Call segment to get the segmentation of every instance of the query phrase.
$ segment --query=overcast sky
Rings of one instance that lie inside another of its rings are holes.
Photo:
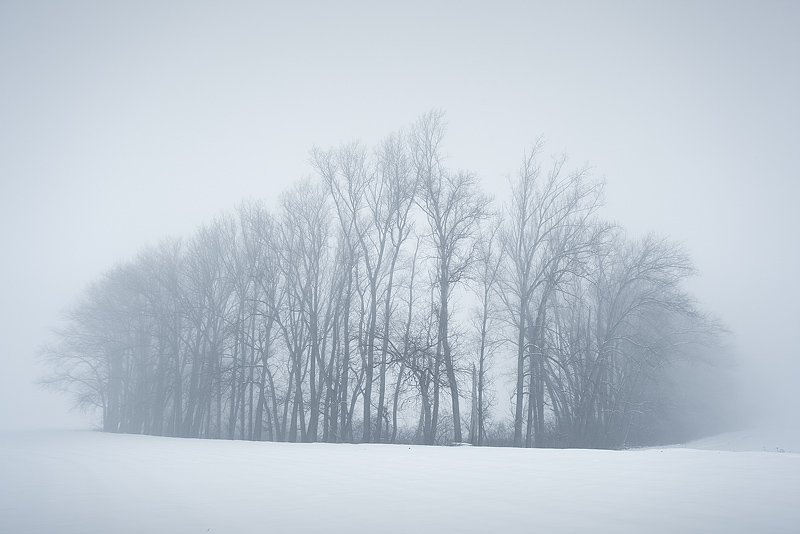
[[[549,152],[566,151],[576,166],[588,161],[596,176],[607,180],[605,215],[638,235],[652,230],[686,243],[701,274],[690,286],[706,309],[720,316],[733,332],[732,343],[745,365],[748,387],[791,393],[764,399],[763,409],[800,413],[796,389],[800,376],[798,336],[800,292],[800,3],[796,2],[431,2],[217,2],[45,2],[0,0],[0,426],[86,424],[66,411],[67,403],[32,384],[43,373],[34,356],[63,309],[101,272],[166,236],[189,236],[197,226],[246,197],[263,198],[270,206],[293,179],[312,173],[306,161],[311,146],[327,147],[358,138],[369,145],[435,107],[447,110],[449,165],[477,172],[491,193],[501,187],[533,140],[544,134]]]

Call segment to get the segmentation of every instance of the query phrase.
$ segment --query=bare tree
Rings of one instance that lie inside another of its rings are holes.
[[[525,155],[516,180],[512,185],[512,197],[507,209],[506,224],[503,234],[504,255],[507,259],[503,279],[503,293],[508,317],[516,332],[517,365],[516,376],[514,430],[514,446],[522,446],[522,429],[524,417],[524,397],[525,359],[529,361],[528,416],[527,446],[532,445],[532,428],[541,436],[543,432],[544,410],[541,343],[547,304],[563,277],[588,256],[600,235],[586,231],[591,228],[588,222],[599,206],[602,184],[587,182],[585,168],[567,174],[563,172],[566,156],[554,158],[550,169],[544,177],[538,157],[543,145],[540,140]]]
[[[435,111],[421,117],[412,131],[412,151],[415,168],[421,189],[418,204],[426,216],[430,233],[429,238],[434,253],[436,264],[434,278],[438,293],[438,337],[436,357],[436,369],[440,362],[444,364],[451,393],[454,436],[456,443],[462,440],[458,384],[455,373],[449,328],[450,313],[449,304],[454,286],[462,281],[473,259],[475,244],[474,238],[481,220],[487,217],[488,198],[480,192],[476,178],[472,173],[447,171],[441,164],[441,146],[445,132],[443,113]],[[434,381],[433,416],[434,428],[438,417],[438,381]],[[433,441],[432,434],[427,440]]]
[[[492,214],[473,174],[444,166],[443,145],[446,129],[442,111],[424,114],[409,130],[390,135],[373,151],[355,142],[330,151],[311,150],[311,163],[322,181],[300,180],[283,195],[276,219],[259,202],[249,202],[203,226],[187,241],[167,240],[106,271],[65,314],[65,325],[41,353],[52,369],[44,384],[67,391],[81,408],[100,410],[105,431],[183,436],[302,441],[412,441],[431,444],[447,439],[460,441],[466,424],[470,443],[617,447],[665,436],[664,414],[676,415],[670,406],[680,395],[677,384],[694,370],[703,346],[713,346],[721,327],[701,312],[681,283],[694,272],[687,254],[678,245],[652,235],[632,240],[617,228],[596,219],[603,184],[590,179],[586,167],[567,173],[565,156],[554,157],[545,168],[540,161],[541,141],[525,155],[503,215]],[[499,372],[494,356],[502,346],[514,352],[514,401],[509,422],[491,418],[492,382]],[[476,305],[470,318],[455,309],[464,289],[472,290]],[[462,401],[469,398],[473,408],[462,415]],[[442,391],[450,391],[449,404],[440,405]],[[472,391],[464,391],[471,371]]]
[[[286,285],[286,296],[284,309],[278,322],[291,357],[295,392],[289,437],[290,441],[297,440],[298,418],[301,441],[316,440],[319,417],[320,396],[318,381],[318,367],[322,362],[320,348],[322,332],[320,322],[328,272],[329,250],[329,220],[325,194],[310,179],[298,183],[283,196],[280,259],[281,273]],[[309,397],[309,423],[306,427],[303,389],[307,377]]]
[[[390,324],[393,306],[393,292],[395,275],[401,250],[412,230],[410,214],[413,205],[417,187],[417,182],[411,168],[404,134],[400,132],[386,138],[378,154],[378,178],[383,184],[383,199],[387,231],[389,242],[389,263],[384,298],[384,315],[383,334],[379,378],[379,391],[377,411],[379,419],[384,413],[385,407],[387,359],[389,352],[389,342]],[[381,424],[376,427],[376,441],[381,441]],[[392,420],[396,420],[397,393],[395,396],[395,413]]]
[[[499,248],[499,231],[501,226],[499,218],[495,218],[482,233],[479,239],[476,257],[473,289],[478,299],[478,305],[473,311],[472,320],[475,333],[477,350],[477,368],[473,363],[473,401],[469,442],[475,445],[482,445],[485,437],[485,424],[488,405],[487,390],[489,382],[488,373],[492,357],[503,341],[501,337],[491,332],[497,331],[498,315],[498,299],[497,292],[501,274],[500,270],[502,259]]]
[[[351,327],[350,320],[354,296],[359,288],[358,267],[363,256],[364,244],[363,234],[366,224],[362,219],[362,213],[364,209],[366,190],[369,184],[366,152],[356,143],[340,147],[338,150],[323,151],[318,149],[311,150],[311,163],[326,184],[336,210],[341,230],[342,247],[340,251],[340,258],[344,263],[343,309],[342,314],[343,361],[340,385],[340,413],[342,430],[346,438],[352,440],[352,411],[349,407],[347,399],[350,380],[351,356]],[[367,386],[365,390],[364,411],[364,441],[369,441],[371,402],[372,365],[369,369],[365,369]],[[363,329],[359,323],[358,347],[361,351],[365,343],[370,344],[369,339],[363,340]],[[365,331],[374,333],[372,314],[366,317],[361,313],[361,321],[367,320],[368,326]],[[354,406],[357,390],[355,390],[350,404]],[[374,356],[374,338],[372,338],[371,352]],[[369,294],[377,299],[377,289]]]

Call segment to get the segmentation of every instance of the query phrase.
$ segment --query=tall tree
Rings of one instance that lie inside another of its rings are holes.
[[[378,178],[383,184],[383,199],[389,246],[388,272],[384,295],[384,314],[381,355],[379,371],[379,391],[377,411],[379,418],[383,417],[385,406],[387,362],[389,351],[390,324],[393,307],[393,293],[396,271],[401,250],[412,230],[411,210],[414,204],[417,184],[408,156],[405,135],[400,132],[386,138],[378,152]],[[381,426],[380,419],[376,429],[376,441],[381,441]]]
[[[503,279],[503,296],[509,319],[516,333],[515,338],[517,354],[513,444],[522,447],[522,431],[524,419],[525,367],[526,357],[529,363],[528,414],[528,428],[526,444],[531,446],[531,430],[534,426],[539,435],[543,432],[544,407],[542,373],[541,337],[547,305],[561,279],[587,255],[598,238],[597,234],[587,233],[588,223],[600,204],[602,184],[589,182],[585,168],[569,173],[563,173],[566,156],[555,157],[547,174],[543,175],[539,156],[543,145],[540,140],[525,155],[517,176],[511,187],[511,199],[506,208],[506,223],[503,233],[503,245],[506,262]]]
[[[496,217],[481,233],[476,257],[473,289],[477,297],[478,306],[473,310],[472,320],[475,332],[477,352],[477,366],[473,365],[473,413],[471,419],[469,443],[482,446],[485,435],[486,414],[489,402],[486,394],[489,380],[488,374],[492,357],[503,341],[498,335],[491,333],[497,331],[498,316],[497,295],[498,285],[500,281],[502,257],[499,248],[500,219]]]
[[[105,272],[69,311],[55,342],[42,350],[53,371],[46,384],[69,391],[81,407],[98,407],[106,431],[184,436],[303,441],[403,441],[435,443],[445,438],[461,441],[465,422],[473,444],[499,440],[521,446],[560,445],[610,447],[644,443],[677,428],[662,421],[676,415],[677,384],[695,369],[700,345],[712,345],[719,330],[681,287],[693,270],[682,248],[656,235],[631,240],[619,229],[595,219],[603,185],[590,179],[584,167],[567,173],[564,155],[540,164],[541,142],[525,155],[503,215],[487,213],[489,202],[474,175],[444,166],[443,146],[446,130],[443,113],[434,111],[421,117],[409,130],[391,135],[372,151],[355,142],[329,151],[312,150],[311,162],[321,180],[305,179],[283,194],[276,219],[259,202],[249,202],[201,227],[188,241],[168,240]],[[516,355],[512,435],[504,436],[505,421],[491,424],[492,379],[504,370],[490,370],[500,346]],[[477,305],[470,318],[456,309],[467,282]],[[471,414],[461,415],[469,369],[472,373]],[[472,347],[459,342],[471,317]],[[404,429],[401,422],[411,414],[416,422]],[[449,391],[449,406],[439,404],[445,391]]]
[[[283,196],[281,233],[281,271],[287,286],[286,308],[279,324],[284,334],[284,339],[292,356],[295,393],[289,439],[296,440],[298,417],[300,426],[300,440],[317,440],[317,433],[321,398],[317,381],[321,357],[320,347],[322,331],[320,322],[327,278],[329,274],[329,218],[326,197],[322,189],[307,179],[298,183]],[[309,405],[309,424],[305,426],[305,412],[303,390],[306,374],[308,379]]]
[[[433,277],[438,291],[438,336],[436,356],[437,370],[440,362],[444,364],[451,395],[454,435],[455,442],[462,442],[458,384],[455,372],[449,327],[450,315],[449,306],[453,290],[463,279],[473,259],[475,244],[475,235],[481,221],[487,217],[488,198],[480,192],[476,176],[464,171],[453,172],[443,168],[441,150],[446,128],[443,112],[433,111],[421,117],[412,131],[412,152],[415,169],[420,185],[420,197],[417,203],[425,215],[428,223],[430,243],[435,257],[436,265]],[[434,381],[433,428],[438,417],[438,381]],[[434,435],[430,435],[427,440],[432,444]]]

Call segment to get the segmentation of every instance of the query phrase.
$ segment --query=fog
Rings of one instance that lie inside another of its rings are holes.
[[[35,356],[60,314],[99,273],[166,236],[189,236],[197,226],[249,196],[271,204],[296,178],[311,174],[308,150],[360,138],[371,144],[432,108],[447,110],[449,165],[477,172],[488,192],[499,190],[533,140],[544,134],[548,150],[568,152],[572,163],[588,162],[607,183],[604,215],[639,235],[652,230],[684,242],[700,272],[690,290],[731,329],[731,353],[741,361],[741,381],[750,409],[762,418],[797,423],[800,401],[793,390],[800,375],[800,355],[794,340],[800,299],[800,217],[795,205],[800,193],[800,164],[795,153],[800,143],[800,7],[792,3],[734,4],[728,2],[655,6],[630,3],[520,4],[412,3],[378,5],[371,3],[270,5],[177,3],[0,3],[0,359],[0,427],[89,426],[93,421],[69,411],[69,402],[34,385],[43,372]]]

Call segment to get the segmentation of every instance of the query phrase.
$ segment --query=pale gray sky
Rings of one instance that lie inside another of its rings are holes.
[[[540,134],[548,138],[548,150],[568,152],[576,165],[587,161],[607,183],[607,215],[637,234],[653,230],[685,242],[703,276],[691,282],[695,294],[733,330],[736,350],[747,363],[748,383],[778,392],[793,388],[800,378],[800,349],[794,339],[800,319],[800,216],[796,207],[800,192],[800,5],[796,2],[374,2],[264,3],[249,2],[0,2],[0,424],[70,425],[81,419],[65,415],[65,402],[32,385],[41,372],[33,355],[64,308],[102,271],[167,235],[188,236],[196,226],[248,196],[272,201],[294,179],[311,172],[305,162],[309,149],[359,138],[370,144],[434,107],[446,110],[450,127],[447,148],[452,165],[477,172],[492,192],[517,168],[523,150]],[[777,402],[796,415],[800,410],[798,395],[788,394],[763,402],[771,410]]]

